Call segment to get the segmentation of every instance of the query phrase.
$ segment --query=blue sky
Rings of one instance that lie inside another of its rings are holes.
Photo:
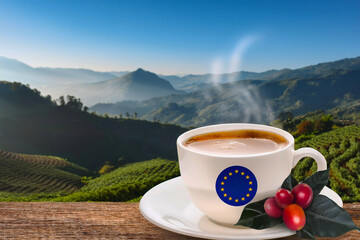
[[[200,73],[213,72],[214,65],[218,72],[227,72],[235,70],[262,71],[270,69],[293,68],[360,55],[360,1],[337,1],[333,0],[323,1],[212,1],[135,1],[88,1],[75,0],[69,1],[49,0],[0,0],[0,55],[17,59],[33,66],[88,68],[101,71],[109,71],[134,70],[139,67],[158,73],[168,74],[183,73]],[[236,47],[241,57],[235,65],[231,63]]]

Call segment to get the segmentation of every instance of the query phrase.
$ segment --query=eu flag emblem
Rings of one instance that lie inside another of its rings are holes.
[[[240,166],[232,166],[223,170],[219,175],[216,181],[216,190],[219,197],[223,202],[229,205],[236,206],[240,206],[244,205],[248,203],[253,199],[256,194],[257,190],[257,181],[255,175],[247,168]]]

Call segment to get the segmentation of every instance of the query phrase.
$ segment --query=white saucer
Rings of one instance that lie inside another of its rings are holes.
[[[216,224],[208,219],[205,215],[192,204],[190,197],[180,176],[162,183],[149,190],[142,198],[140,202],[140,210],[143,216],[149,221],[155,225],[170,231],[185,235],[202,238],[213,239],[269,239],[285,237],[296,233],[286,228],[283,224],[270,228],[262,230],[258,230],[241,227],[227,227]],[[343,203],[339,195],[330,189],[326,187],[322,190],[321,194],[327,196],[342,207]]]

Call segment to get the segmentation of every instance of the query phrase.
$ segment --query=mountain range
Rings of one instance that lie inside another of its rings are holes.
[[[92,105],[101,102],[115,102],[125,100],[142,100],[172,94],[179,94],[183,92],[175,89],[168,81],[161,78],[155,74],[144,70],[140,68],[133,72],[125,71],[97,72],[92,70],[86,69],[56,68],[45,68],[41,67],[35,68],[14,59],[0,57],[0,80],[15,81],[27,84],[40,90],[45,95],[49,94],[55,98],[57,98],[62,95],[74,95],[80,98],[86,105]]]
[[[39,67],[35,68],[28,65],[15,59],[12,59],[0,56],[0,79],[2,80],[22,82],[24,84],[28,84],[32,86],[40,89],[53,86],[60,86],[65,84],[82,83],[91,83],[118,77],[127,73],[128,72],[99,72],[88,69],[59,68],[55,68]]]
[[[329,70],[335,69],[354,70],[360,70],[360,57],[355,58],[349,58],[331,62],[321,63],[293,70],[286,68],[279,70],[270,70],[258,73],[254,72],[242,71],[232,73],[216,74],[215,75],[211,74],[193,75],[191,74],[180,77],[175,75],[170,76],[160,75],[163,78],[169,81],[175,88],[188,92],[192,92],[204,89],[205,88],[212,87],[217,84],[227,83],[242,80],[281,80],[295,78],[304,78],[316,76],[322,76],[327,74]]]
[[[327,110],[334,108],[340,108],[346,104],[352,104],[357,106],[360,101],[360,90],[359,86],[360,76],[360,57],[350,59],[345,59],[333,62],[320,64],[299,69],[273,72],[267,76],[268,80],[244,80],[221,84],[202,90],[181,95],[175,95],[160,97],[144,101],[125,101],[112,104],[98,104],[90,108],[98,113],[107,113],[115,115],[126,112],[137,112],[141,118],[151,120],[156,119],[166,122],[189,126],[197,126],[225,122],[249,122],[268,123],[273,120],[280,111],[290,111],[297,115],[320,109]]]
[[[55,95],[72,95],[80,97],[83,102],[88,105],[99,103],[97,102],[111,103],[124,100],[143,100],[173,94],[181,94],[184,92],[174,89],[173,87],[169,82],[159,77],[155,74],[139,68],[136,71],[128,73],[119,77],[94,83],[88,83],[76,84],[54,90],[57,94]]]
[[[238,81],[243,80],[278,81],[293,79],[321,78],[329,76],[333,70],[339,69],[346,70],[360,70],[360,57],[344,59],[332,62],[322,63],[293,70],[289,69],[271,70],[258,73],[244,71],[214,75],[210,74],[194,75],[191,74],[182,76],[173,75],[169,76],[163,75],[158,75],[144,70],[140,68],[133,72],[98,72],[86,69],[41,68],[34,68],[27,65],[16,60],[0,57],[0,79],[11,81],[18,81],[30,85],[39,89],[44,95],[51,94],[53,98],[57,98],[61,95],[74,95],[82,99],[85,104],[90,106],[99,103],[112,103],[124,101],[141,101],[156,98],[155,102],[164,102],[168,105],[167,97],[158,99],[158,97],[162,97],[167,95],[188,93],[188,95],[181,97],[187,98],[197,91],[205,93],[209,90],[221,88],[222,84],[234,84]],[[98,105],[91,108],[100,113],[106,113],[115,114],[126,111],[135,111],[143,113],[148,118],[154,118],[155,114],[149,114],[149,108],[142,105],[148,106],[148,103],[135,104],[135,109],[133,103],[125,102],[115,105],[122,106],[111,110],[111,105]],[[159,104],[155,104],[157,109],[151,108],[151,112],[165,106]],[[251,86],[255,83],[251,81]],[[242,97],[247,96],[243,94]]]

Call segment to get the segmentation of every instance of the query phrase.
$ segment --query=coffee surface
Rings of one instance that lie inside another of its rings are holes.
[[[256,130],[236,130],[234,131],[214,132],[195,136],[185,141],[184,145],[190,149],[191,149],[205,153],[219,155],[246,155],[262,153],[275,151],[286,146],[289,142],[283,137],[274,133]]]

